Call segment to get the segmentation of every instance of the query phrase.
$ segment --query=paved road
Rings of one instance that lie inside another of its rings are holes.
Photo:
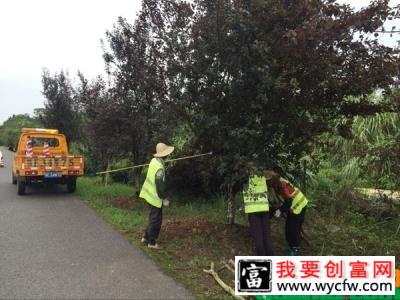
[[[11,184],[10,174],[11,153],[3,149],[6,163],[6,168],[0,168],[0,299],[22,298],[37,299],[127,299],[183,299],[192,297],[186,290],[158,270],[154,263],[145,257],[140,250],[131,245],[116,231],[76,197],[66,193],[64,185],[47,190],[39,187],[34,188],[28,187],[26,196],[17,196],[16,186]]]

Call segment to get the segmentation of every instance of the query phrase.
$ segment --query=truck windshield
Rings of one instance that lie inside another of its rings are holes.
[[[54,138],[36,137],[31,137],[32,143],[32,147],[43,147],[44,143],[47,142],[50,148],[51,147],[57,147],[59,146],[59,142],[58,139]]]

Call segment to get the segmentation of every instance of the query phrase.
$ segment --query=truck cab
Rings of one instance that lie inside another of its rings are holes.
[[[25,194],[26,186],[38,182],[62,184],[66,184],[68,192],[73,193],[76,188],[76,183],[77,177],[83,175],[84,168],[83,157],[78,155],[70,155],[68,152],[68,147],[65,136],[59,133],[57,129],[23,128],[16,149],[12,169],[12,183],[17,185],[19,195]]]

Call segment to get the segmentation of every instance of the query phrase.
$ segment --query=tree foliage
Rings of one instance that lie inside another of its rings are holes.
[[[215,151],[216,155],[210,162],[220,177],[229,194],[242,174],[233,171],[235,165],[241,165],[250,160],[256,160],[260,167],[277,168],[285,172],[295,172],[300,157],[307,153],[312,142],[324,132],[329,132],[338,117],[370,114],[385,110],[384,106],[369,102],[366,96],[376,89],[382,89],[384,93],[388,93],[398,74],[398,51],[378,44],[377,38],[370,35],[381,28],[385,19],[396,16],[396,11],[390,8],[387,1],[377,1],[357,13],[348,6],[338,4],[334,1],[196,1],[192,3],[148,0],[143,2],[152,20],[155,39],[159,39],[159,54],[166,59],[166,71],[171,77],[166,82],[170,106],[182,114],[174,114],[183,122],[187,122],[193,131],[196,148]],[[347,96],[357,96],[358,102],[349,101]]]
[[[122,18],[107,32],[103,47],[109,85],[100,79],[90,84],[82,75],[75,97],[71,96],[71,86],[62,72],[53,78],[44,72],[44,91],[48,101],[45,112],[56,116],[58,107],[65,107],[67,113],[74,110],[71,100],[76,98],[85,123],[85,133],[92,149],[96,149],[101,161],[108,157],[131,157],[133,163],[141,163],[153,152],[156,141],[180,141],[179,154],[214,151],[212,159],[196,163],[182,163],[175,175],[184,179],[196,177],[202,180],[181,180],[215,191],[222,188],[231,205],[234,194],[240,189],[241,179],[247,174],[246,163],[254,160],[260,168],[274,168],[286,174],[298,172],[300,158],[311,151],[313,144],[324,133],[333,132],[338,120],[383,113],[393,109],[398,98],[393,97],[391,103],[372,102],[367,96],[378,89],[385,96],[390,95],[399,75],[399,50],[380,45],[375,33],[382,30],[385,20],[399,17],[398,8],[391,8],[386,0],[373,1],[368,7],[358,11],[332,0],[301,0],[297,1],[277,0],[254,1],[240,0],[196,0],[192,1],[166,0],[142,0],[142,8],[133,24]],[[351,129],[351,121],[342,126],[343,133]],[[182,142],[181,135],[188,137]],[[138,172],[135,177],[138,186]],[[230,223],[234,215],[232,209]]]
[[[14,115],[7,119],[0,127],[0,145],[2,145],[15,148],[17,144],[22,128],[26,127],[30,128],[34,128],[41,127],[42,125],[37,117],[32,117],[27,114],[20,114],[18,115]]]
[[[356,159],[359,167],[363,171],[359,176],[366,180],[374,187],[379,188],[393,189],[396,190],[400,183],[400,172],[399,168],[400,162],[400,130],[400,117],[399,113],[391,112],[386,113],[382,113],[367,117],[356,117],[351,128],[351,137],[344,138],[339,136],[335,136],[330,138],[332,146],[334,160],[341,164]]]
[[[124,18],[119,18],[117,23],[112,30],[106,33],[108,47],[104,54],[107,69],[113,80],[111,88],[111,100],[118,115],[118,121],[116,122],[115,133],[119,138],[116,144],[122,155],[129,156],[134,164],[141,164],[149,154],[153,152],[155,147],[152,143],[152,135],[160,125],[155,120],[163,93],[162,80],[158,62],[154,53],[155,49],[151,44],[150,33],[147,20],[141,12],[132,26]],[[139,182],[140,170],[135,170],[135,179],[136,187],[140,189]]]
[[[110,101],[107,85],[101,77],[98,77],[90,83],[82,73],[78,73],[79,83],[75,91],[75,98],[79,106],[79,113],[81,117],[82,130],[84,138],[81,143],[81,151],[85,151],[87,156],[92,163],[90,172],[97,170],[103,170],[107,167],[107,163],[110,158],[118,154],[118,149],[115,145],[118,137],[114,131],[114,123],[118,118],[118,114],[112,106]]]
[[[80,136],[79,123],[79,116],[74,99],[74,91],[68,74],[67,74],[62,71],[53,75],[50,74],[48,70],[44,70],[42,76],[42,81],[43,89],[42,93],[45,97],[44,110],[41,114],[41,120],[45,127],[50,128],[56,128],[62,133],[66,135],[67,141],[71,141],[78,140]]]

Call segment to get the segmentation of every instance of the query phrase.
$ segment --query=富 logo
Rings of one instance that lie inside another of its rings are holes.
[[[272,264],[271,260],[265,259],[242,259],[238,261],[237,275],[238,283],[238,292],[252,292],[256,293],[265,292],[271,292],[271,268]]]

